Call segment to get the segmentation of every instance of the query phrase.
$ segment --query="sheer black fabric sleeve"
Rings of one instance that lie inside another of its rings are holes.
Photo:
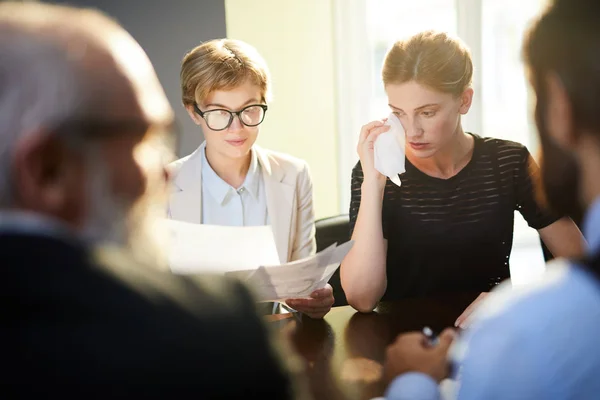
[[[539,177],[540,169],[526,147],[520,145],[519,154],[519,162],[515,170],[514,180],[515,184],[515,198],[516,200],[515,209],[519,211],[525,219],[529,226],[537,230],[541,229],[560,219],[560,216],[554,214],[540,205],[536,199],[535,187],[533,182]]]
[[[361,187],[363,180],[363,174],[362,169],[359,161],[352,170],[351,183],[351,195],[349,213],[349,221],[350,237],[352,236],[356,222],[361,200]]]

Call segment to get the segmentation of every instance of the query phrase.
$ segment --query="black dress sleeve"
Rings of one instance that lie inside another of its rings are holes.
[[[356,222],[361,200],[361,187],[363,180],[363,174],[362,169],[359,161],[352,170],[351,181],[351,195],[349,211],[349,229],[350,237],[352,236]]]
[[[519,150],[520,156],[518,165],[515,171],[515,209],[519,211],[527,222],[529,226],[537,230],[544,228],[558,220],[560,216],[554,214],[540,205],[537,201],[533,182],[539,177],[540,171],[539,167],[530,154],[526,147],[522,146]]]

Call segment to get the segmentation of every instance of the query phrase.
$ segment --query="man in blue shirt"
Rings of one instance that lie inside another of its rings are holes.
[[[596,0],[556,0],[532,27],[524,47],[524,54],[537,100],[535,115],[544,157],[541,176],[547,204],[559,212],[572,216],[581,205],[587,208],[583,229],[589,245],[588,261],[558,260],[550,264],[543,280],[525,288],[510,288],[510,284],[503,284],[488,297],[474,315],[469,329],[456,341],[451,330],[444,330],[437,345],[430,343],[420,332],[402,335],[387,349],[386,375],[393,380],[387,391],[387,399],[440,399],[438,382],[450,375],[458,381],[458,399],[600,399],[600,347],[597,340],[600,327],[600,176],[600,23],[600,3]]]

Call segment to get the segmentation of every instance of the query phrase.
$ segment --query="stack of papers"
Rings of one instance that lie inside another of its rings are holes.
[[[324,287],[335,272],[345,256],[351,249],[353,242],[348,242],[339,246],[335,244],[313,256],[280,265],[271,226],[247,227],[233,227],[186,223],[167,219],[165,223],[170,231],[169,265],[173,273],[182,274],[219,273],[237,278],[248,283],[254,291],[258,301],[282,301],[288,299],[309,297],[313,291]]]

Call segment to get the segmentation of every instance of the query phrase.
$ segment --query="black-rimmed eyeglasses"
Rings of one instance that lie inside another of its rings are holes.
[[[221,131],[227,129],[233,121],[234,116],[237,116],[242,124],[249,127],[253,127],[257,126],[263,122],[268,106],[264,104],[255,104],[247,106],[238,111],[234,112],[224,109],[216,109],[204,111],[200,110],[197,104],[194,104],[194,111],[205,120],[208,127],[214,131]]]

